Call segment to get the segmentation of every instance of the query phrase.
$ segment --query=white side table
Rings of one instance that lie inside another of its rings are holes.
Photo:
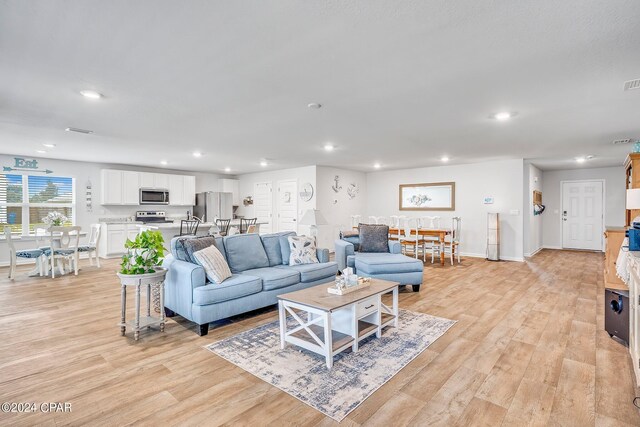
[[[117,274],[121,282],[121,321],[119,324],[122,336],[124,336],[126,331],[127,326],[133,328],[135,341],[139,340],[139,334],[140,330],[155,325],[159,325],[162,333],[164,330],[165,319],[164,312],[164,282],[167,271],[165,268],[158,267],[154,273],[134,275]],[[135,286],[135,319],[126,323],[126,290],[128,286]],[[151,315],[151,285],[159,285],[160,289],[160,317]],[[146,287],[146,316],[140,317],[140,307],[141,287]]]

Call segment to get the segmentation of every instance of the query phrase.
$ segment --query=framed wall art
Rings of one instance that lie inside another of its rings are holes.
[[[437,183],[405,184],[399,185],[399,209],[402,211],[440,211],[455,210],[455,182],[441,182]]]

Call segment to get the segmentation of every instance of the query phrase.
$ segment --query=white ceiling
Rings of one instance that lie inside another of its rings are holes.
[[[640,10],[637,0],[451,1],[187,1],[126,1],[82,0],[59,2],[43,0],[0,3],[0,153],[34,156],[47,141],[58,145],[43,157],[157,166],[166,159],[170,168],[218,172],[229,166],[234,174],[260,170],[259,159],[268,157],[271,169],[314,164],[371,170],[375,161],[390,169],[440,164],[440,155],[449,155],[453,164],[495,159],[526,158],[545,169],[575,167],[574,156],[597,156],[583,167],[620,165],[631,146],[612,146],[614,138],[640,138],[640,90],[623,92],[624,81],[640,77]],[[518,116],[505,124],[487,117],[500,110],[518,111]],[[91,101],[78,94],[82,89],[94,89],[106,95],[101,101]],[[68,126],[95,130],[93,135],[74,134],[63,130]],[[338,147],[333,153],[323,152],[322,145],[329,140]],[[324,104],[320,111],[306,108],[311,101]],[[196,149],[206,154],[198,160],[190,154]]]

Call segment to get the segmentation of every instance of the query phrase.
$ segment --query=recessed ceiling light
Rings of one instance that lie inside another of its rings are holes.
[[[45,147],[50,148],[55,148],[56,146],[56,144],[49,143],[48,143],[41,144]]]
[[[499,112],[495,114],[494,113],[493,118],[500,121],[504,121],[509,119],[513,117],[513,114],[510,112]]]
[[[310,103],[306,106],[309,108],[314,109],[319,109],[323,106],[319,103]]]
[[[100,99],[104,96],[100,93],[92,90],[83,90],[79,92],[81,93],[80,94],[87,98],[92,99]]]
[[[325,144],[324,147],[325,151],[329,151],[329,152],[334,150],[334,148],[335,148],[333,144],[329,143]]]
[[[44,150],[36,150],[37,153],[42,154],[46,154],[46,151]]]
[[[449,161],[449,157],[447,156],[442,156],[440,160],[443,162],[447,162]]]
[[[578,157],[574,160],[579,163],[584,163],[586,160],[586,158],[584,157]]]
[[[194,153],[193,151],[193,156],[196,157],[202,157],[203,154],[201,152],[195,151]]]
[[[588,160],[590,160],[594,158],[594,156],[592,155],[587,155],[586,158]]]
[[[372,166],[375,166],[373,167],[377,169],[381,168],[381,164],[380,163],[376,163]]]
[[[231,168],[227,167],[223,170],[228,173],[231,172]]]
[[[161,160],[163,161],[160,161],[160,164],[164,166],[165,166],[169,163],[165,160]]]
[[[260,166],[264,167],[268,166],[268,162],[266,160],[262,160],[260,163]]]

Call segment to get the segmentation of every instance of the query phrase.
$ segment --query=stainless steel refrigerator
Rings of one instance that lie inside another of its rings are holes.
[[[202,192],[196,194],[196,204],[193,209],[193,215],[205,222],[214,222],[216,218],[223,219],[233,219],[232,193],[214,192]]]

